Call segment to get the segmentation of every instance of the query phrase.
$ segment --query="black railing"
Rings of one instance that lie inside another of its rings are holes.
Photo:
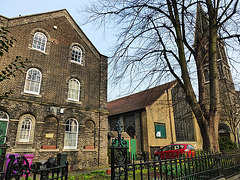
[[[0,180],[4,180],[19,179],[23,176],[25,180],[31,180],[29,179],[38,180],[52,180],[57,179],[55,180],[61,179],[61,180],[65,179],[67,180],[68,178],[68,164],[66,161],[65,165],[60,166],[56,161],[56,158],[50,158],[47,162],[43,163],[35,163],[30,166],[28,160],[23,156],[19,157],[15,157],[15,155],[10,155],[9,158],[10,160],[6,168],[6,172],[0,177]]]
[[[132,163],[124,163],[129,161],[124,161],[123,163],[117,164],[113,162],[111,166],[112,170],[112,180],[119,179],[156,179],[160,180],[165,179],[201,179],[205,180],[208,179],[217,179],[223,177],[230,177],[234,175],[239,174],[240,170],[240,152],[232,154],[218,153],[197,153],[193,156],[187,157],[182,157],[170,159],[149,160],[145,162],[141,161],[132,161]],[[112,150],[116,151],[120,150],[118,149],[114,147]],[[123,158],[118,158],[119,159],[125,159]]]
[[[8,158],[8,163],[6,163],[6,151],[9,146],[6,145],[6,138],[4,135],[4,144],[0,144],[0,180],[9,180],[14,179],[18,180],[22,178],[26,180],[59,180],[59,179],[63,180],[67,180],[68,178],[68,164],[66,160],[67,157],[66,154],[58,154],[57,161],[56,158],[50,158],[45,162],[37,162],[30,165],[28,161],[25,156],[18,157],[14,155],[10,155]],[[1,136],[0,139],[1,141]],[[6,166],[5,168],[3,167]]]
[[[118,132],[118,136],[113,142],[111,149],[111,179],[114,180],[141,179],[141,180],[145,179],[152,180],[179,179],[200,180],[217,179],[223,177],[230,177],[240,173],[240,151],[225,153],[195,152],[190,155],[186,154],[179,156],[173,154],[170,156],[161,156],[157,159],[144,161],[140,160],[130,160],[128,155],[127,150],[128,149],[124,143],[123,144],[124,140],[121,136],[121,131],[122,129],[120,123],[118,123],[117,128]]]

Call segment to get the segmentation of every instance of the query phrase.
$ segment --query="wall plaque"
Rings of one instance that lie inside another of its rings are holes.
[[[46,138],[53,138],[54,134],[54,133],[49,134],[51,133],[47,134],[46,133]]]

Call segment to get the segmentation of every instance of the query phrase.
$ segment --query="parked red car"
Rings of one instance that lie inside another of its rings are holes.
[[[188,144],[173,144],[165,146],[154,152],[154,158],[157,159],[161,158],[162,159],[169,159],[178,158],[183,155],[186,155],[186,157],[190,157],[195,155],[195,150],[192,145]]]

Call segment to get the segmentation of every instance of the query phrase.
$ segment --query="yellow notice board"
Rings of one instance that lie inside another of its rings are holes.
[[[53,138],[54,134],[55,133],[49,133],[48,135],[47,133],[45,137],[48,138]]]

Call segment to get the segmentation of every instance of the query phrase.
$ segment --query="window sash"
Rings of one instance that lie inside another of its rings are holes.
[[[78,124],[76,120],[73,119],[69,119],[66,121],[65,128],[64,145],[64,149],[77,149],[78,132]]]
[[[31,130],[31,120],[23,120],[21,126],[19,140],[19,142],[29,142]]]
[[[75,80],[70,80],[69,82],[68,95],[68,99],[71,100],[75,101],[79,101],[80,93],[80,84],[77,80],[73,79]]]
[[[40,93],[41,79],[41,74],[39,70],[35,69],[30,69],[27,74],[25,82],[24,92],[27,93],[34,94],[38,94]]]
[[[82,64],[82,51],[79,47],[75,46],[73,46],[71,50],[71,61],[76,62],[80,64]]]
[[[36,33],[35,33],[33,41],[32,48],[35,49],[39,50],[43,52],[45,52],[47,39],[45,35],[42,33],[38,32]]]
[[[65,130],[64,145],[64,149],[77,149],[77,132],[66,132]]]
[[[34,93],[35,94],[39,94],[40,86],[40,82],[33,81],[29,80],[26,80],[25,91],[26,92]]]

